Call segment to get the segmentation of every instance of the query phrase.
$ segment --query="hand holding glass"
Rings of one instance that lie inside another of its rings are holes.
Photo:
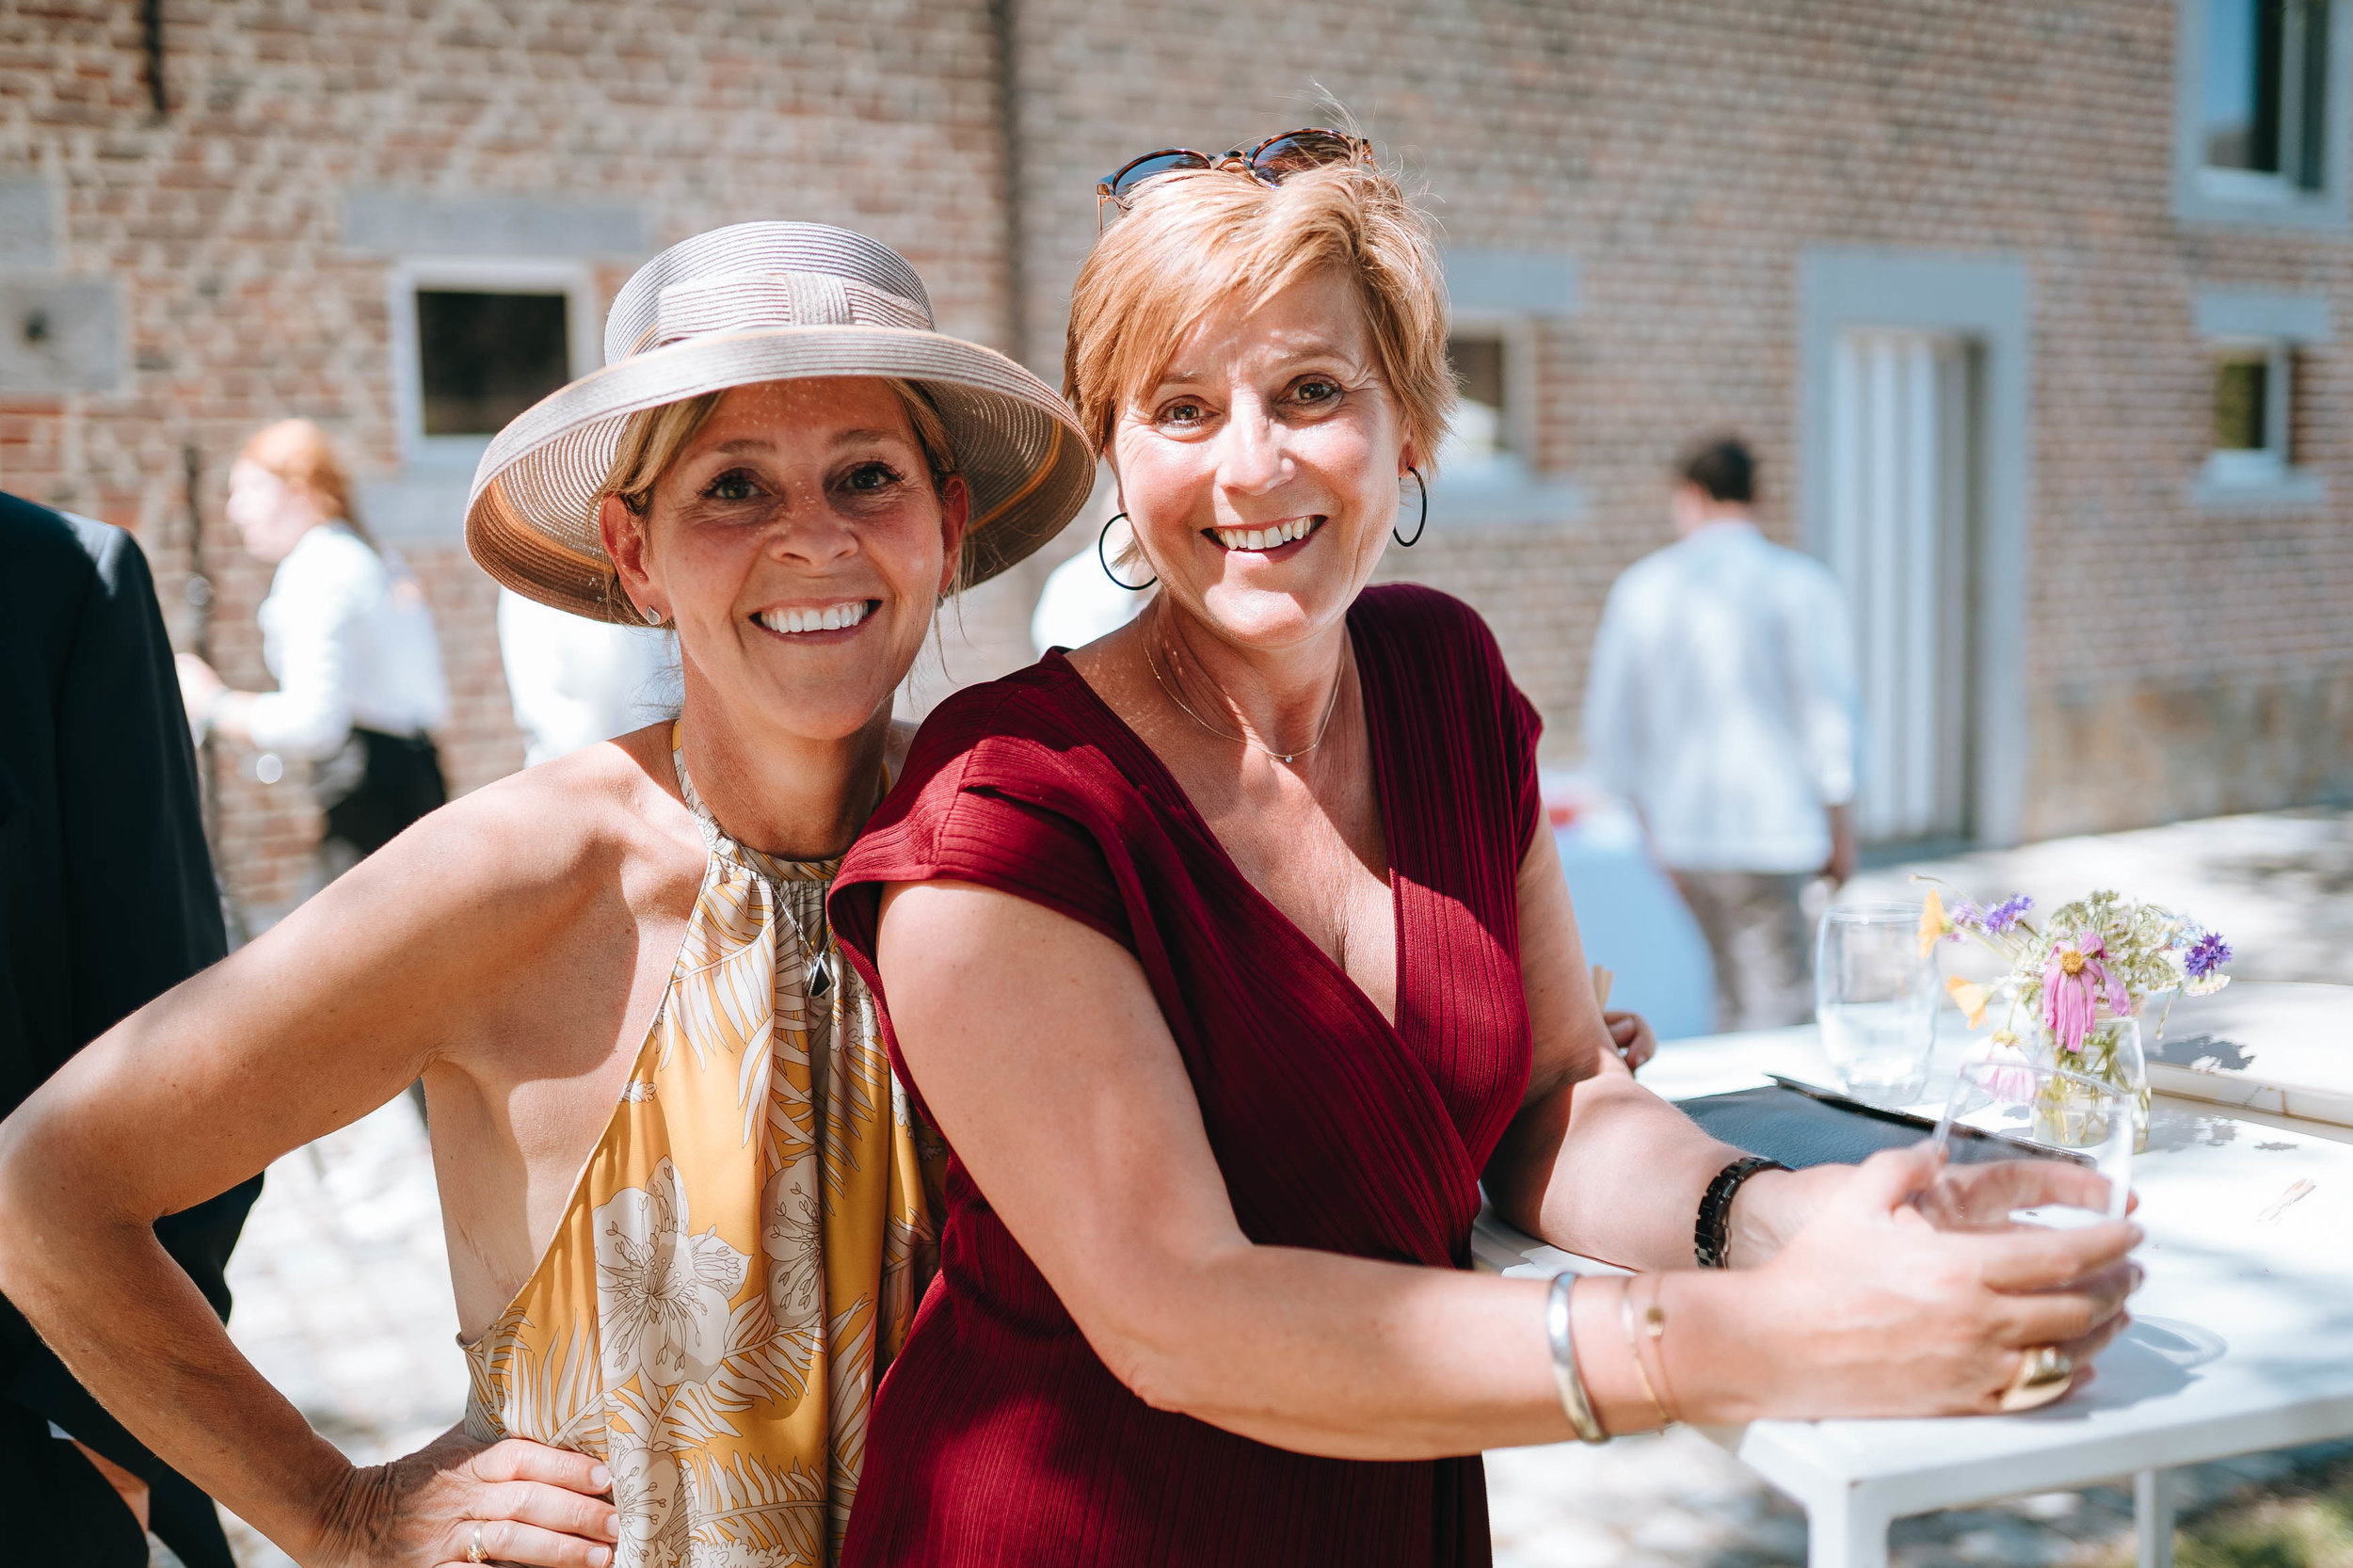
[[[1921,1197],[1920,1209],[1943,1229],[2002,1229],[2020,1223],[2070,1226],[2124,1218],[2130,1202],[2130,1177],[2135,1138],[2132,1099],[2118,1086],[2063,1064],[2035,1059],[2017,1046],[1996,1041],[1973,1048],[1964,1059],[1934,1138],[1948,1162],[1938,1183]],[[2064,1151],[2055,1156],[2037,1153],[2037,1148]]]

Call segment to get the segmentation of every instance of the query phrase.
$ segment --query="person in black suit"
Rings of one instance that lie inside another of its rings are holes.
[[[0,616],[0,1115],[14,1109],[82,1047],[145,1003],[226,953],[220,900],[202,830],[194,752],[150,570],[136,542],[124,531],[0,494],[0,560],[7,563],[8,610]],[[0,1300],[0,1518],[6,1518],[9,1560],[144,1568],[150,1552],[133,1500],[144,1482],[147,1524],[190,1568],[235,1568],[213,1501],[142,1447],[75,1382],[13,1307]],[[225,1322],[230,1307],[224,1266],[262,1181],[258,1176],[224,1194],[156,1223],[157,1237]]]

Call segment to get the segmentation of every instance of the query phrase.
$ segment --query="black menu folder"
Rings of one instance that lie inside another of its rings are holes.
[[[1733,1146],[1777,1160],[1797,1170],[1830,1163],[1856,1163],[1881,1150],[1913,1145],[1933,1136],[1934,1121],[1904,1112],[1863,1105],[1824,1090],[1777,1078],[1774,1084],[1681,1101],[1677,1105],[1712,1136]],[[1957,1127],[1948,1152],[1956,1163],[2029,1156],[2088,1163],[2082,1156],[1999,1137]]]

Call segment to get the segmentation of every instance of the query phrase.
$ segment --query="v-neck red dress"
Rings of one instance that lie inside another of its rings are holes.
[[[872,957],[884,883],[966,880],[1032,899],[1105,933],[1136,954],[1179,1048],[1241,1226],[1253,1240],[1449,1269],[1466,1268],[1481,1171],[1524,1095],[1532,1048],[1518,960],[1516,871],[1537,824],[1536,713],[1512,684],[1491,633],[1468,607],[1427,588],[1369,588],[1349,616],[1393,872],[1400,990],[1394,1028],[1343,970],[1244,879],[1163,764],[1057,652],[1017,675],[955,695],[927,719],[898,785],[842,864],[829,903],[834,930],[883,1008],[883,1034],[914,1096]],[[1491,1559],[1481,1459],[1369,1463],[1296,1454],[1146,1405],[1111,1375],[952,1152],[947,1174],[941,1270],[879,1392],[844,1560],[845,1565],[981,1565],[1484,1564]]]

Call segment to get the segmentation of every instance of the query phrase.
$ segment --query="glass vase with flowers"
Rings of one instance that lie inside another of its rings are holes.
[[[2007,1002],[2006,1021],[1971,1058],[1997,1067],[2005,1060],[2067,1069],[2050,1077],[2033,1107],[2032,1138],[2060,1146],[2082,1147],[2108,1136],[2098,1115],[2068,1100],[2078,1074],[2117,1087],[2135,1108],[2135,1147],[2146,1146],[2150,1096],[2139,1022],[2151,999],[2165,998],[2155,1029],[2159,1037],[2174,997],[2210,995],[2225,986],[2232,951],[2222,936],[2162,906],[2102,889],[2060,907],[2040,925],[2031,917],[2034,902],[2022,894],[1983,905],[1960,898],[1948,910],[1938,888],[1930,888],[1920,918],[1919,943],[1924,956],[1940,942],[1973,938],[2003,960],[2006,971],[1989,983],[1949,978],[1945,987],[1976,1030],[1996,1002]]]

